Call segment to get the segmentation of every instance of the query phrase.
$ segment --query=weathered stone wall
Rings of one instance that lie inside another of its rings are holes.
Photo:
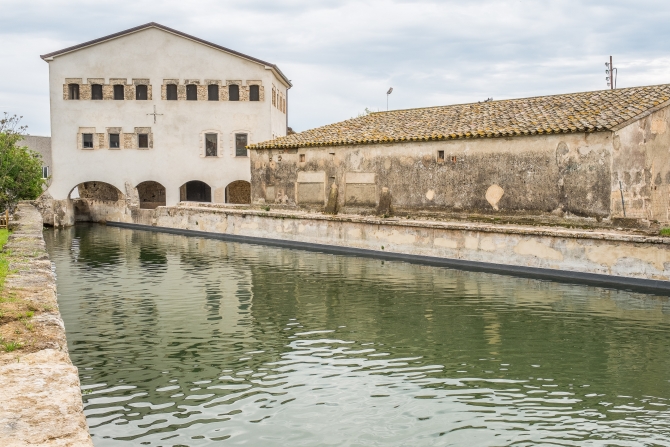
[[[58,310],[55,279],[42,235],[43,228],[41,216],[36,208],[26,203],[19,203],[15,217],[15,226],[4,249],[9,255],[11,274],[7,277],[3,294],[30,301],[36,309],[42,309],[31,321],[34,325],[32,332],[41,334],[39,345],[30,347],[32,352],[24,353],[20,350],[9,353],[0,353],[0,446],[92,446],[84,414],[77,368],[69,360],[64,326]]]
[[[140,208],[147,209],[154,209],[159,206],[166,206],[166,190],[160,183],[152,181],[148,181],[139,184],[137,188],[140,206]]]
[[[226,202],[233,204],[251,204],[251,186],[249,182],[244,181],[240,180],[240,181],[231,182],[226,188]]]
[[[117,201],[123,199],[123,194],[118,189],[113,186],[103,182],[86,182],[78,185],[78,189],[80,198],[99,200],[104,201]]]
[[[611,132],[583,134],[547,135],[492,139],[483,139],[305,148],[284,150],[251,150],[252,202],[281,203],[312,206],[316,203],[324,205],[331,183],[337,183],[339,191],[338,204],[345,211],[371,212],[378,203],[381,188],[388,188],[396,211],[411,213],[415,212],[464,211],[497,214],[520,214],[565,213],[598,219],[610,216],[611,152]]]

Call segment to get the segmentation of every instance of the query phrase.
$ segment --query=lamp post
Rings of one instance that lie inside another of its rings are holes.
[[[393,88],[391,86],[387,92],[387,112],[389,109],[389,95],[393,92]]]

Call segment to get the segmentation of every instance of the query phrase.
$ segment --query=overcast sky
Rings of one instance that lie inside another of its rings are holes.
[[[501,99],[601,89],[606,88],[605,63],[611,53],[619,70],[618,87],[670,83],[670,3],[666,0],[617,0],[495,1],[475,0],[443,1],[289,0],[201,1],[109,0],[0,0],[0,112],[22,115],[32,135],[49,135],[48,65],[38,55],[153,21],[277,64],[295,85],[289,92],[289,125],[298,131],[354,117],[368,108],[386,110],[386,91],[393,86],[389,108],[396,109],[479,101],[491,97]]]

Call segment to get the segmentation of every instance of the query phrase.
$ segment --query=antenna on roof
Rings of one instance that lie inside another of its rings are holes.
[[[393,86],[392,88],[391,86],[387,92],[387,112],[389,108],[388,104],[389,96],[393,91]]]
[[[607,68],[605,73],[609,76],[606,77],[607,84],[610,89],[616,89],[616,83],[618,75],[618,71],[616,67],[613,67],[613,59],[610,55],[610,61],[605,63]]]

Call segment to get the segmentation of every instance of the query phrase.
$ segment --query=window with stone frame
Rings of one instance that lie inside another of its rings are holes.
[[[82,147],[84,148],[88,148],[92,149],[93,147],[93,134],[89,133],[85,133],[83,134],[82,135]]]
[[[146,85],[137,85],[135,86],[136,94],[136,100],[147,100],[148,98],[148,86]]]
[[[112,133],[110,134],[109,135],[109,147],[112,148],[120,148],[120,134],[116,133]]]
[[[257,85],[251,85],[249,95],[250,101],[259,101],[260,99],[259,86]]]
[[[197,100],[197,85],[193,84],[188,84],[186,87],[186,99],[189,100]]]
[[[216,157],[218,154],[218,134],[213,133],[205,134],[205,157]]]
[[[218,101],[219,99],[219,85],[215,84],[212,84],[208,85],[208,100],[211,101]]]
[[[169,100],[174,100],[176,101],[178,99],[177,86],[176,84],[167,84],[166,87],[166,99]]]
[[[239,86],[240,85],[232,84],[228,86],[229,92],[229,100],[232,101],[239,101],[239,96],[240,98],[239,91]]]
[[[248,134],[235,134],[235,141],[236,157],[244,157],[248,156],[248,153],[246,147],[248,143]]]
[[[114,85],[113,88],[113,96],[114,100],[124,100],[125,98],[124,90],[124,86],[122,85]]]
[[[79,85],[77,84],[69,84],[68,87],[68,98],[71,100],[79,100],[80,98]]]
[[[138,134],[138,147],[141,148],[148,148],[149,146],[149,138],[148,134],[141,133],[143,134]]]
[[[102,100],[103,98],[103,86],[100,84],[92,84],[91,89],[91,99],[94,100]]]

